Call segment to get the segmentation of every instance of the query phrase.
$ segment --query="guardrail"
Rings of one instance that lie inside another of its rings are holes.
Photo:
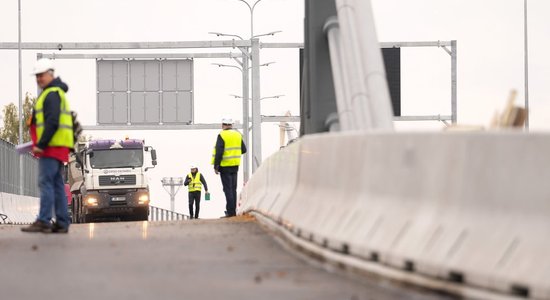
[[[5,193],[0,193],[0,225],[23,225],[30,224],[35,221],[39,210],[39,198]],[[188,215],[170,211],[159,207],[150,206],[149,221],[172,221],[189,219]]]
[[[240,213],[250,212],[276,225],[279,230],[306,244],[322,249],[323,258],[339,256],[343,265],[364,270],[365,264],[374,265],[370,271],[386,277],[387,271],[400,272],[397,279],[418,285],[419,280],[408,280],[409,276],[416,276],[447,292],[466,295],[466,290],[486,293],[480,298],[489,299],[497,296],[550,299],[550,239],[550,188],[550,134],[501,133],[416,133],[370,134],[360,133],[330,134],[307,136],[267,159],[248,182],[240,197]]]
[[[151,206],[150,205],[149,221],[167,221],[184,220],[189,219],[189,216],[187,215],[175,212],[165,209],[157,207]]]
[[[15,145],[0,139],[0,192],[15,194],[19,194],[20,190],[20,181],[19,172],[20,174],[19,159],[23,158],[23,170],[25,178],[23,185],[23,189],[24,195],[38,197],[39,193],[37,179],[38,181],[38,160],[29,154],[20,156],[15,149]]]

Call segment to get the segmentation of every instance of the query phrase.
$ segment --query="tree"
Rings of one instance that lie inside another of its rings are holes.
[[[19,128],[18,107],[14,103],[10,103],[4,107],[2,111],[3,115],[3,128],[0,129],[0,138],[14,144],[19,144]],[[29,128],[27,120],[31,119],[32,110],[35,100],[35,99],[30,93],[26,93],[23,108],[24,123],[23,126],[23,142],[27,142],[30,141],[30,137]]]

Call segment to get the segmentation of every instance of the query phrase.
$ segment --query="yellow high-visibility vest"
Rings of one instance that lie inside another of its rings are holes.
[[[191,172],[189,175],[188,175],[191,180],[188,186],[189,192],[201,191],[202,189],[202,184],[201,179],[200,181],[201,176],[200,172],[197,172],[194,178]]]
[[[38,142],[40,140],[44,131],[45,125],[44,111],[43,110],[45,100],[48,94],[52,92],[57,92],[59,95],[61,100],[60,107],[61,109],[58,128],[48,144],[50,146],[74,148],[73,121],[68,102],[64,91],[58,87],[50,87],[43,91],[38,98],[34,106],[34,110],[36,125],[36,131]]]
[[[221,167],[239,166],[241,161],[242,151],[241,144],[242,146],[242,137],[241,133],[232,129],[227,130],[223,130],[220,135],[224,141],[224,145],[225,145],[221,163],[220,164]],[[214,164],[215,160],[216,152],[216,148],[214,147],[211,164]]]

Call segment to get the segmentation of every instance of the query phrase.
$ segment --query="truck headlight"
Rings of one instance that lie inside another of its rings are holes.
[[[88,197],[85,202],[87,206],[96,206],[98,205],[98,201],[97,198],[93,197]]]
[[[143,194],[139,196],[138,201],[139,204],[148,204],[149,202],[149,195],[147,194]]]

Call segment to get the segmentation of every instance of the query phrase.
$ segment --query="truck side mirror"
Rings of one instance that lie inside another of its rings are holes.
[[[150,169],[155,168],[155,167],[157,164],[157,157],[156,150],[151,147],[147,147],[150,148],[151,153],[152,165],[154,167],[149,167],[145,168],[145,171],[148,171]]]

